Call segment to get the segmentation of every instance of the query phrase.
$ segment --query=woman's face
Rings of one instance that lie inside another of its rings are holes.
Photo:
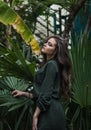
[[[43,46],[41,50],[42,53],[47,55],[48,56],[52,57],[53,56],[55,55],[56,49],[56,44],[57,44],[54,38],[50,38]]]

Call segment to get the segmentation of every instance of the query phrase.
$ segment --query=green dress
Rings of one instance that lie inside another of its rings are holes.
[[[36,106],[40,108],[41,110],[41,112],[39,116],[38,129],[39,130],[65,130],[65,118],[64,111],[61,104],[59,100],[60,86],[60,81],[59,70],[57,62],[54,60],[50,60],[35,74],[34,83],[34,93],[33,91],[34,98],[36,102]]]

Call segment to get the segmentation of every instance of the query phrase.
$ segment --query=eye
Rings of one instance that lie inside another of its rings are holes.
[[[52,47],[52,43],[50,42],[48,42],[48,45]]]

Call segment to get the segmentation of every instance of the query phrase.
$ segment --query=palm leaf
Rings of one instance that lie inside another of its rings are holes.
[[[32,121],[31,123],[33,111],[33,101],[28,98],[21,97],[15,98],[13,97],[9,91],[3,90],[5,91],[0,91],[0,108],[3,108],[3,112],[4,114],[2,116],[1,121],[2,119],[2,125],[4,125],[4,120],[3,122],[2,118],[5,118],[6,120],[6,122],[9,128],[9,124],[10,120],[9,122],[10,119],[14,121],[12,122],[15,123],[15,127],[13,123],[13,128],[12,128],[12,124],[10,124],[10,128],[16,130],[18,130],[18,128],[22,126],[24,129],[25,125],[22,125],[22,121],[26,118],[24,117],[28,115],[26,115],[27,111],[29,116],[28,121],[28,126],[31,127]],[[9,112],[13,111],[11,112],[13,112],[14,119],[8,117],[9,116]],[[9,110],[5,112],[5,109]],[[7,116],[8,118],[6,119]],[[17,118],[17,122],[16,120]]]
[[[15,130],[18,130],[18,128],[20,124],[22,121],[22,119],[24,115],[25,114],[28,107],[29,106],[24,106],[23,110],[22,110],[18,120],[15,127]]]
[[[4,114],[2,115],[1,122],[2,124],[1,129],[3,125],[5,126],[6,124],[7,128],[9,128],[11,130],[18,130],[19,128],[21,129],[26,128],[26,124],[24,125],[22,124],[24,119],[25,122],[25,117],[27,122],[27,115],[26,115],[28,111],[29,118],[28,116],[28,125],[27,123],[28,130],[31,126],[32,122],[31,123],[32,118],[33,110],[32,111],[33,105],[32,107],[33,103],[30,99],[21,97],[22,98],[12,98],[14,97],[10,94],[9,96],[9,93],[6,93],[5,95],[5,91],[3,95],[0,91],[0,105],[1,103],[0,107],[3,111]],[[8,111],[5,112],[5,108],[7,108]],[[11,113],[11,117],[9,113],[12,112],[14,113]],[[29,112],[31,109],[31,113]],[[12,122],[13,124],[10,123]]]
[[[19,89],[17,90],[25,91],[29,85],[30,84],[26,81],[18,79],[14,77],[6,77],[2,79],[0,79],[0,103],[1,105],[0,106],[5,106],[9,108],[9,112],[10,111],[14,110],[28,103],[28,106],[30,103],[30,106],[33,105],[31,104],[32,102],[30,99],[22,97],[14,98],[11,93],[14,89]]]
[[[40,51],[39,46],[39,45],[33,35],[29,29],[17,13],[5,3],[0,0],[0,20],[3,24],[8,25],[12,25],[15,30],[20,34],[21,34],[21,37],[25,40],[28,45],[31,45],[32,49],[35,53],[39,53],[39,49]]]
[[[16,77],[12,77],[8,76],[10,77],[1,78],[0,81],[0,89],[2,90],[6,90],[11,91],[15,89],[18,89],[23,91],[26,90],[29,85],[30,84],[26,81],[15,78]]]
[[[86,35],[82,36],[79,38],[76,36],[74,40],[76,42],[74,43],[73,44],[71,52],[72,61],[74,70],[74,92],[73,97],[74,101],[82,107],[85,107],[91,105],[91,95],[90,97],[91,91],[91,78],[90,80],[91,75],[91,71],[90,67],[91,61],[91,46],[90,41]]]
[[[3,76],[8,76],[6,75],[11,76],[15,76],[19,78],[23,78],[23,79],[32,81],[33,79],[34,74],[35,70],[35,64],[36,66],[35,62],[31,62],[31,63],[27,61],[26,60],[24,57],[24,56],[18,45],[19,44],[14,44],[11,40],[12,50],[9,49],[1,45],[0,46],[0,75]]]
[[[24,91],[28,87],[29,83],[29,82],[15,78],[16,77],[6,77],[2,79],[0,79],[0,105],[1,103],[0,107],[2,111],[1,115],[0,113],[0,118],[2,122],[1,122],[5,127],[5,123],[8,128],[18,130],[20,126],[20,128],[22,129],[21,127],[25,127],[26,128],[25,126],[22,126],[22,122],[25,118],[26,113],[28,112],[29,117],[28,120],[28,126],[31,127],[31,123],[33,111],[33,102],[30,98],[20,97],[14,98],[11,93],[13,91],[11,90],[18,89]],[[15,126],[14,124],[12,125],[9,120],[10,120],[10,119],[14,121],[11,123],[15,123]],[[12,117],[11,115],[9,119],[9,113],[12,112],[13,112]],[[14,116],[14,119],[11,118]],[[2,126],[1,127],[2,129]]]
[[[4,91],[0,91],[0,101],[1,105],[0,106],[7,107],[9,111],[11,111],[19,108],[25,105],[26,103],[27,105],[27,103],[32,105],[33,103],[30,99],[23,97],[14,98],[11,93],[11,92],[6,91],[5,89]]]

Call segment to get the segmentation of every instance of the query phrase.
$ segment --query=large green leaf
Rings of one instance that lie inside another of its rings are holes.
[[[2,45],[0,45],[0,75],[3,76],[14,76],[19,78],[20,80],[21,78],[26,80],[29,81],[33,81],[34,71],[35,73],[35,67],[36,63],[34,62],[29,62],[25,60],[27,59],[25,59],[23,54],[18,45],[19,44],[14,44],[11,40],[12,49],[13,50],[11,50],[7,48]]]
[[[19,108],[23,106],[27,106],[26,107],[30,106],[32,110],[32,106],[33,102],[30,98],[21,97],[18,97],[16,98],[12,96],[12,90],[17,89],[22,91],[26,90],[27,86],[28,88],[29,83],[26,83],[26,81],[17,79],[18,78],[12,77],[5,77],[5,78],[0,80],[0,107],[5,107],[9,110],[7,111],[12,111]]]
[[[91,66],[90,68],[91,62],[91,39],[87,39],[89,38],[85,35],[83,37],[83,34],[80,38],[78,37],[74,37],[74,40],[73,45],[71,50],[71,54],[73,66],[74,74],[74,87],[73,85],[74,92],[73,97],[74,101],[82,107],[85,107],[91,105]]]
[[[9,77],[11,76],[7,77],[9,76],[2,78],[0,80],[0,90],[6,90],[11,91],[15,89],[18,89],[23,91],[26,90],[29,85],[29,82],[24,80],[19,79],[15,77]]]
[[[31,45],[32,49],[35,53],[39,53],[40,47],[39,49],[39,44],[38,43],[29,29],[17,13],[5,3],[0,0],[0,22],[1,22],[6,25],[12,25],[15,30],[20,34],[21,34],[22,38],[25,40],[28,45]]]
[[[33,101],[29,98],[22,97],[18,97],[14,98],[12,95],[12,90],[16,89],[24,91],[28,87],[29,83],[23,80],[18,79],[14,77],[6,77],[2,79],[0,79],[0,109],[1,113],[0,114],[0,118],[1,122],[0,127],[1,128],[6,130],[4,126],[8,127],[13,130],[19,130],[17,129],[21,128],[21,130],[24,128],[29,129],[31,127],[32,121],[31,123],[33,111]],[[25,121],[26,118],[26,124],[22,125],[23,120]],[[28,116],[28,121],[27,118],[27,114]]]
[[[22,127],[31,126],[32,122],[31,123],[33,111],[33,103],[30,99],[22,97],[16,98],[13,97],[10,92],[8,92],[4,90],[5,91],[0,91],[0,108],[4,110],[1,111],[3,112],[1,120],[2,124],[3,125],[4,125],[4,121],[3,119],[5,118],[8,125],[9,125],[8,122],[12,122],[16,124],[13,125],[13,128],[11,123],[10,127],[12,127],[12,129],[13,130],[18,130],[18,127],[20,127],[24,119],[26,119],[26,121],[27,121],[26,116],[27,118],[27,111],[29,116],[28,119],[30,121],[26,122],[27,123],[29,124],[24,124],[26,125]],[[10,114],[13,114],[9,116],[9,113],[12,112],[14,112]],[[20,129],[22,130],[22,128]],[[6,111],[7,110],[9,111]],[[13,116],[15,117],[12,117]]]

